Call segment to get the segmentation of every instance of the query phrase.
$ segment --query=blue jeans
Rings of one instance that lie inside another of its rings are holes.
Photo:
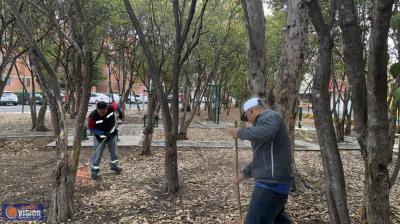
[[[286,194],[279,194],[274,192],[270,189],[266,189],[255,187],[251,197],[250,204],[246,218],[245,223],[248,224],[292,224],[288,216],[285,211],[284,207],[287,201],[288,195]]]
[[[100,170],[99,166],[101,161],[102,155],[106,145],[108,146],[108,148],[110,155],[110,161],[109,163],[111,168],[119,167],[118,166],[117,145],[117,137],[115,136],[110,139],[106,140],[99,148],[97,147],[101,144],[100,140],[99,142],[95,136],[94,137],[94,150],[97,150],[93,152],[92,161],[91,172],[95,174],[97,174]]]

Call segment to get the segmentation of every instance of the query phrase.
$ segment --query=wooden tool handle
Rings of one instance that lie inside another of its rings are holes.
[[[244,222],[243,221],[243,217],[241,207],[240,186],[239,188],[240,183],[236,184],[236,190],[238,201],[240,219],[240,223]],[[235,138],[235,167],[236,177],[240,176],[239,175],[238,155],[238,140],[239,139]],[[237,128],[237,121],[235,121],[234,124],[235,128]]]

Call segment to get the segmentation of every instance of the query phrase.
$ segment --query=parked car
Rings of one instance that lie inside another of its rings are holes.
[[[202,101],[202,103],[211,102],[215,102],[215,96],[211,96],[207,97],[203,96],[201,103]]]
[[[16,94],[12,92],[3,92],[3,93],[0,100],[0,104],[5,105],[10,104],[17,105],[18,103],[18,98]]]
[[[112,93],[114,94],[107,94],[108,98],[109,96],[110,102],[111,102],[113,98],[115,102],[118,103],[120,102],[120,96],[118,94]]]
[[[42,95],[37,93],[36,95],[35,93],[35,100],[36,104],[42,105],[41,104],[43,103],[43,96]]]
[[[32,95],[32,93],[25,93],[24,97],[22,92],[19,92],[17,93],[16,94],[18,98],[18,104],[22,104],[26,105],[30,104],[28,102],[29,99]],[[35,93],[35,102],[36,104],[40,104],[40,106],[43,102],[43,96],[39,93]]]
[[[128,100],[130,103],[139,103],[139,104],[143,103],[143,100],[140,95],[129,95]]]
[[[146,105],[148,102],[148,96],[146,95],[141,95],[143,99],[143,101]]]
[[[89,104],[96,104],[101,101],[107,102],[107,104],[110,100],[110,99],[106,94],[100,93],[92,93],[90,98],[89,100]]]

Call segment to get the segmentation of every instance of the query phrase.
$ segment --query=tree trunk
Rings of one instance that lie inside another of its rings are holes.
[[[199,118],[201,114],[201,112],[200,114],[201,110],[201,109],[200,105],[197,109],[197,112],[196,114]]]
[[[228,103],[227,107],[226,116],[229,116],[232,105],[232,99],[231,101],[230,97],[228,93]]]
[[[351,135],[352,125],[352,118],[353,108],[353,104],[350,104],[350,107],[349,112],[346,118],[346,123],[345,134],[346,136],[350,136]],[[350,97],[349,103],[351,101],[352,101]]]
[[[185,128],[185,123],[187,115],[187,111],[188,106],[190,109],[189,97],[190,93],[189,88],[190,90],[190,83],[188,78],[187,76],[185,77],[184,92],[182,102],[182,108],[183,114],[180,118],[180,126],[178,136],[178,140],[188,140],[187,133],[187,128]]]
[[[44,120],[42,123],[38,123],[38,119],[36,112],[36,100],[34,94],[35,96],[35,76],[33,71],[30,67],[29,70],[31,72],[31,76],[32,94],[33,102],[31,105],[31,112],[32,126],[31,130],[37,131],[39,129],[40,131],[42,130],[46,130],[46,128],[44,124]],[[43,94],[43,100],[44,101],[45,97]],[[44,119],[44,115],[42,115],[43,117],[43,121]],[[39,115],[41,115],[40,112],[39,110]],[[46,105],[46,110],[47,108],[47,103]],[[38,127],[38,125],[40,125],[42,126]],[[43,104],[45,102],[43,102],[41,103]]]
[[[69,96],[70,114],[70,119],[74,119],[76,114],[77,109],[76,107],[75,92],[76,91],[71,91],[71,94]]]
[[[390,187],[391,189],[394,185],[397,178],[399,174],[400,168],[400,157],[398,152],[397,155],[396,163],[394,163],[394,166],[392,175],[390,177]],[[399,145],[398,150],[399,153],[400,151],[400,144],[397,145]]]
[[[267,103],[271,105],[267,98],[267,90],[266,88],[267,84],[265,78],[266,74],[265,41],[265,19],[263,9],[263,4],[261,0],[241,0],[245,19],[248,37],[248,46],[247,69],[247,84],[250,91],[251,95],[259,97],[263,99]]]
[[[165,154],[165,173],[167,182],[166,187],[166,191],[172,193],[177,192],[179,189],[178,169],[177,164],[177,151],[176,138],[170,137],[171,138],[166,137],[165,140],[166,140],[165,147],[166,147]]]
[[[28,102],[29,102],[31,114],[31,129],[29,130],[34,131],[38,131],[36,130],[37,124],[37,117],[36,108],[36,104],[35,100],[30,99]],[[22,103],[24,103],[23,101]]]
[[[50,211],[47,221],[50,223],[59,223],[63,221],[67,221],[67,220],[72,218],[73,211],[72,210],[72,200],[69,199],[69,195],[68,191],[69,191],[67,184],[67,170],[68,156],[65,155],[65,153],[61,153],[61,156],[57,163],[56,171],[55,176],[56,174],[56,181],[55,183],[57,187],[53,191],[51,197],[51,204],[49,209]]]
[[[35,131],[46,131],[48,130],[45,125],[45,117],[48,104],[48,102],[47,97],[43,96],[43,101],[41,106],[40,107],[38,115],[36,120]]]
[[[131,72],[130,76],[129,85],[128,83],[128,88],[126,89],[123,88],[122,93],[120,100],[120,105],[124,114],[127,110],[126,107],[126,103],[130,94],[129,93],[131,92],[133,84],[134,84],[136,80],[136,76],[134,79],[134,73],[132,69],[129,71]],[[135,73],[138,74],[138,72]],[[150,99],[149,100],[150,102]]]
[[[333,110],[334,114],[334,120],[333,118],[334,124],[336,135],[337,142],[344,142],[344,129],[342,129],[342,124],[341,120],[339,116],[340,116],[338,111],[334,108]]]
[[[324,166],[326,186],[326,194],[330,217],[331,223],[350,223],[346,198],[345,183],[342,163],[339,152],[331,115],[329,101],[328,84],[330,76],[331,56],[331,51],[333,43],[331,38],[328,36],[321,40],[319,52],[320,59],[318,71],[317,71],[313,86],[313,93],[312,97],[314,118],[323,162]]]
[[[362,208],[361,219],[361,223],[367,223],[366,218],[366,204],[368,180],[367,148],[367,96],[367,90],[365,74],[365,63],[363,51],[363,46],[361,34],[361,30],[359,26],[356,8],[353,0],[339,1],[339,9],[340,26],[342,31],[342,35],[344,47],[345,72],[348,77],[352,99],[352,106],[354,113],[354,128],[364,161],[364,170],[365,175],[364,182],[364,205]]]
[[[83,55],[85,56],[83,60],[84,64],[85,74],[83,82],[81,86],[82,92],[82,98],[80,101],[74,136],[73,151],[69,158],[68,163],[68,167],[67,184],[69,191],[67,192],[71,202],[73,198],[75,179],[79,163],[79,159],[81,148],[81,144],[83,133],[84,126],[88,109],[90,94],[91,84],[91,80],[94,70],[93,52],[88,34],[87,33],[83,35],[85,40],[84,41],[85,43],[83,47]],[[78,12],[80,11],[78,8]]]
[[[175,38],[175,44],[172,74],[173,79],[172,88],[173,99],[172,100],[171,109],[168,107],[167,96],[162,85],[160,74],[161,74],[161,70],[156,66],[155,59],[149,47],[138,19],[133,11],[131,4],[128,0],[123,0],[131,21],[137,33],[147,61],[149,66],[149,74],[156,88],[160,100],[160,104],[162,108],[165,138],[166,143],[165,152],[165,173],[167,189],[169,193],[177,192],[179,185],[178,178],[177,155],[177,150],[176,143],[178,131],[179,119],[178,87],[181,67],[184,61],[182,58],[182,51],[190,28],[191,22],[195,13],[196,5],[197,0],[191,0],[190,9],[188,13],[187,20],[183,23],[181,15],[182,12],[179,6],[179,1],[177,0],[172,1],[174,18]],[[205,8],[206,4],[203,4],[203,9]]]
[[[306,11],[302,0],[290,0],[288,3],[287,28],[285,31],[285,43],[281,53],[279,75],[276,86],[274,96],[275,100],[274,109],[283,116],[283,118],[288,129],[291,149],[291,162],[295,179],[294,186],[296,190],[305,191],[305,184],[297,171],[294,158],[295,138],[295,126],[300,86],[302,78],[302,64],[304,60],[304,36],[306,31],[307,23],[304,19],[306,16]]]
[[[75,91],[76,95],[75,102],[75,108],[74,106],[75,111],[70,115],[71,119],[75,119],[79,109],[80,104],[81,106],[82,93],[83,95],[81,87],[83,81],[82,78],[82,69],[81,64],[82,66],[82,60],[80,56],[78,54],[76,57],[76,64],[74,64],[74,68],[75,80],[76,80],[75,85]]]
[[[56,180],[53,192],[52,191],[50,210],[48,218],[49,223],[58,223],[66,221],[73,217],[73,212],[72,207],[73,201],[70,197],[71,191],[67,182],[68,170],[68,154],[67,149],[68,145],[67,140],[67,136],[68,136],[66,124],[65,115],[59,95],[53,96],[48,91],[47,96],[50,102],[50,108],[53,122],[53,132],[55,132],[57,149],[57,154],[59,154],[57,164],[55,175],[55,180]],[[51,89],[54,89],[57,84],[56,78],[52,78],[54,79]]]
[[[74,54],[74,60],[72,72],[73,72],[74,76],[75,83],[74,84],[75,96],[74,101],[75,105],[73,106],[73,110],[74,109],[70,115],[70,119],[75,119],[76,115],[77,115],[82,97],[82,91],[81,87],[83,82],[82,67],[82,60],[81,55],[79,55],[76,51]],[[74,33],[79,31],[74,31]],[[74,35],[77,36],[77,34]],[[79,45],[82,46],[82,44]]]
[[[154,128],[151,126],[147,125],[143,132],[144,137],[143,138],[143,144],[142,149],[140,155],[146,156],[151,155],[151,151],[152,135],[154,131]]]
[[[366,178],[368,178],[367,185],[366,211],[368,224],[383,224],[390,223],[389,212],[389,179],[388,166],[392,157],[392,148],[388,148],[388,118],[387,95],[387,74],[388,52],[388,43],[387,43],[389,27],[392,10],[393,0],[375,0],[372,16],[372,24],[369,44],[368,65],[367,85],[368,119],[367,159],[368,169]]]
[[[214,112],[213,114],[214,110],[213,103],[208,99],[205,104],[206,104],[207,112],[207,118],[209,121],[213,121],[214,119]]]
[[[151,155],[151,149],[152,137],[154,130],[154,124],[148,118],[147,122],[146,127],[143,132],[144,137],[143,138],[143,143],[142,150],[140,154],[143,155],[148,156],[146,155]],[[157,100],[156,102],[157,96],[153,97],[149,95],[148,98],[148,108],[147,113],[150,117],[150,118],[154,116],[155,115],[155,111],[157,107]]]
[[[200,108],[200,104],[202,103],[196,102],[194,99],[192,105],[192,110],[188,119],[183,121],[183,124],[181,124],[180,133],[179,131],[178,138],[180,140],[188,140],[188,135],[187,137],[188,129],[195,116],[199,110]]]
[[[325,24],[318,2],[315,0],[306,1],[310,18],[317,32],[319,45],[319,58],[312,88],[312,96],[314,119],[315,125],[317,132],[321,155],[324,169],[324,173],[326,185],[326,194],[330,219],[330,223],[339,223],[343,224],[351,223],[347,206],[345,183],[342,161],[340,156],[338,147],[330,109],[330,99],[328,86],[331,74],[333,39],[330,33],[333,27],[333,23],[335,19],[336,5],[334,0],[331,5],[329,23]]]
[[[343,105],[344,110],[343,115],[341,121],[341,127],[344,136],[348,136],[350,133],[347,129],[349,125],[347,124],[349,121],[348,122],[349,115],[351,112],[351,107],[349,110],[350,96],[350,90],[346,88],[345,90],[344,97],[344,107]],[[350,125],[351,127],[351,115],[350,117]]]
[[[57,78],[54,72],[46,81],[46,77],[42,72],[39,63],[35,60],[31,63],[34,63],[36,68],[37,73],[43,86],[43,89],[49,102],[54,134],[56,138],[56,151],[57,165],[55,173],[55,186],[51,198],[50,212],[47,221],[50,223],[59,223],[71,219],[73,215],[72,206],[72,198],[69,197],[71,189],[69,187],[67,183],[68,165],[68,158],[67,145],[68,147],[67,131],[65,115],[60,97],[59,86]],[[43,65],[45,61],[44,57],[40,60]],[[49,68],[45,69],[50,74]]]
[[[30,95],[26,87],[25,82],[21,77],[20,74],[18,67],[14,63],[14,67],[17,74],[19,80],[23,88],[22,104],[24,105],[25,104],[24,100],[25,98],[25,94],[27,95],[28,99],[27,101],[29,105],[31,113],[31,131],[34,131],[36,124],[37,117],[36,108],[35,92],[33,76],[34,73],[30,67],[29,69],[31,73],[32,81],[32,94]],[[10,70],[12,69],[11,67]]]
[[[345,79],[345,75],[344,74],[341,80],[340,87],[338,84],[333,74],[332,77],[333,81],[334,79],[334,94],[337,90],[338,91],[338,95],[334,103],[333,104],[333,111],[335,127],[337,139],[338,142],[344,142],[346,133],[345,126],[346,120],[348,116],[349,111],[348,107],[350,98],[350,93],[348,89],[346,88],[343,95],[342,91]],[[343,100],[343,109],[342,113],[340,113],[341,103]]]
[[[339,9],[340,26],[342,31],[342,35],[344,46],[345,74],[347,74],[350,86],[353,112],[354,112],[354,126],[356,134],[364,159],[366,159],[366,146],[367,124],[367,96],[367,91],[365,73],[365,65],[363,57],[363,46],[361,36],[361,31],[358,22],[355,5],[353,0],[341,1]]]
[[[332,107],[333,114],[334,120],[333,118],[336,135],[337,142],[344,142],[344,126],[342,125],[342,121],[340,117],[340,111],[341,93],[340,89],[338,87],[336,79],[334,74],[331,75],[332,79],[332,90],[333,88],[332,95],[332,99],[333,109]],[[345,107],[342,115],[344,118],[345,114],[346,108]],[[334,70],[333,66],[332,67],[332,72],[333,74]],[[334,64],[332,61],[332,66]]]

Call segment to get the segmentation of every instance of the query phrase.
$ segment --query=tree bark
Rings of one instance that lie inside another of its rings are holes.
[[[353,0],[348,0],[344,1],[340,1],[340,8],[339,12],[340,24],[344,46],[344,50],[345,70],[349,80],[352,102],[352,106],[354,114],[354,126],[357,138],[362,150],[363,157],[366,159],[366,147],[367,125],[367,98],[365,97],[367,94],[367,90],[365,74],[365,65],[363,55],[363,46],[361,36],[361,31],[358,24],[357,12]]]
[[[251,95],[259,97],[265,102],[272,105],[268,98],[267,93],[267,84],[265,79],[266,75],[265,40],[265,19],[263,9],[263,4],[261,0],[241,0],[245,19],[248,37],[248,46],[247,69],[247,84],[250,91]]]
[[[374,1],[374,6],[372,16],[372,22],[368,60],[368,80],[366,85],[364,70],[364,66],[362,53],[362,45],[360,31],[357,21],[357,17],[353,1],[344,1],[341,13],[341,25],[343,32],[343,38],[348,59],[346,65],[354,72],[348,72],[349,76],[349,81],[352,87],[352,105],[354,105],[354,112],[355,128],[364,160],[365,170],[365,206],[364,211],[366,215],[366,222],[370,223],[389,223],[389,188],[390,184],[387,167],[391,159],[392,152],[392,148],[388,147],[389,141],[387,109],[387,88],[386,67],[388,62],[387,47],[387,39],[393,1]]]
[[[169,192],[176,192],[179,188],[178,170],[177,161],[177,150],[176,139],[171,138],[174,136],[166,137],[166,141],[165,145],[166,149],[165,154],[165,173],[167,182],[166,187],[166,191]]]
[[[80,104],[81,106],[82,93],[83,95],[81,87],[83,82],[82,71],[82,59],[80,54],[76,53],[76,64],[73,65],[73,72],[75,75],[75,91],[76,97],[74,98],[75,102],[75,106],[73,106],[74,111],[70,114],[70,118],[73,119],[75,119],[79,109]]]
[[[41,104],[36,121],[35,128],[34,130],[37,131],[47,131],[48,129],[46,128],[45,121],[45,117],[48,104],[48,101],[46,96],[43,96],[42,106]]]
[[[344,94],[344,98],[342,95],[342,86],[339,87],[339,86],[336,79],[334,74],[332,74],[333,86],[333,93],[332,91],[333,98],[333,108],[332,108],[334,120],[334,124],[336,133],[336,137],[338,142],[344,142],[345,131],[344,128],[345,118],[347,115],[348,111],[347,106],[348,98],[347,93]],[[343,98],[343,108],[343,110],[341,114],[340,112],[341,102]],[[344,75],[342,81],[340,85],[343,85],[344,79]],[[332,69],[332,72],[334,72],[334,69]],[[337,98],[336,96],[337,93]]]
[[[17,65],[15,64],[14,63],[14,67],[21,85],[22,85],[23,89],[22,104],[25,104],[24,100],[25,96],[25,94],[27,95],[28,99],[27,101],[29,105],[31,113],[30,112],[31,118],[31,131],[34,131],[36,126],[37,115],[36,112],[35,91],[33,78],[34,74],[31,68],[29,68],[30,72],[31,72],[32,82],[32,92],[30,95],[27,88],[26,89],[25,81],[21,78],[19,70]],[[11,67],[10,70],[12,69]]]
[[[352,120],[353,108],[353,104],[351,103],[350,106],[349,112],[346,118],[346,123],[345,134],[346,136],[350,136],[351,135],[352,127],[352,122],[353,124]],[[352,100],[350,97],[349,102],[351,102],[352,102]]]
[[[64,110],[61,101],[57,77],[54,71],[42,55],[39,48],[35,49],[35,53],[39,59],[35,59],[32,62],[36,68],[37,73],[41,82],[47,98],[49,99],[49,103],[52,120],[54,134],[56,137],[56,151],[57,165],[55,173],[55,187],[52,193],[51,199],[50,212],[47,221],[50,223],[57,223],[65,221],[72,218],[73,214],[72,207],[72,198],[69,197],[69,193],[70,189],[67,183],[68,159],[67,144],[67,130]],[[38,60],[43,64],[48,74],[49,72],[51,75],[47,80],[46,76],[42,73]]]
[[[335,132],[330,111],[328,87],[330,67],[332,40],[329,36],[327,39],[321,40],[319,52],[321,56],[318,70],[313,85],[313,94],[312,98],[313,106],[314,120],[317,131],[320,148],[325,171],[326,193],[331,223],[350,223],[350,221],[347,206],[344,175],[342,163],[337,145]]]
[[[85,72],[84,81],[82,84],[82,98],[80,101],[74,136],[73,151],[69,158],[68,163],[68,176],[67,180],[68,186],[71,189],[68,196],[72,199],[73,197],[74,186],[76,174],[79,162],[79,158],[81,149],[81,144],[86,116],[88,111],[89,102],[91,86],[91,80],[94,70],[93,52],[90,41],[89,37],[85,33],[84,38],[86,39],[83,48],[84,60],[84,64]]]
[[[371,30],[369,46],[368,59],[367,92],[368,129],[367,142],[367,162],[368,166],[366,179],[368,178],[367,184],[366,211],[368,224],[383,224],[390,223],[389,212],[389,179],[388,166],[392,157],[392,148],[388,148],[388,117],[387,94],[387,75],[388,53],[388,46],[387,42],[390,20],[392,13],[393,0],[376,0],[373,7]]]
[[[230,95],[231,94],[228,94],[228,98],[227,107],[226,116],[229,116],[232,105],[232,101]]]
[[[287,27],[285,31],[285,42],[281,53],[279,75],[275,89],[274,96],[275,100],[274,109],[283,116],[283,118],[288,129],[291,149],[291,162],[295,179],[295,183],[294,187],[296,190],[305,191],[305,184],[298,172],[296,168],[294,157],[295,137],[295,126],[300,86],[302,78],[302,64],[304,60],[304,50],[305,36],[307,24],[305,20],[306,16],[306,9],[302,0],[289,0],[288,4]]]
[[[182,110],[183,114],[180,118],[179,125],[180,123],[180,126],[178,136],[178,140],[188,140],[187,133],[187,127],[185,130],[185,123],[187,114],[187,110],[188,106],[190,109],[189,97],[190,93],[189,89],[191,89],[191,84],[187,76],[185,78],[184,90],[182,102]]]
[[[146,126],[143,132],[144,135],[143,139],[143,143],[142,150],[140,154],[146,156],[151,154],[151,147],[152,139],[152,135],[154,131],[154,127],[153,122],[150,121],[150,119],[148,119]],[[148,108],[147,113],[150,117],[150,118],[154,116],[157,105],[157,96],[150,96],[150,94],[149,93],[148,100]]]
[[[72,218],[73,214],[72,207],[73,209],[73,202],[74,186],[81,148],[81,143],[84,123],[88,109],[88,105],[90,94],[91,82],[91,78],[94,71],[94,66],[93,53],[89,28],[85,18],[81,9],[80,1],[75,1],[72,3],[75,11],[80,21],[85,25],[81,27],[83,46],[76,55],[83,60],[78,59],[77,71],[82,78],[81,67],[83,61],[85,75],[82,81],[77,87],[82,97],[77,101],[80,103],[78,107],[78,117],[76,123],[75,134],[72,153],[59,161],[62,166],[56,178],[64,180],[55,186],[55,191],[52,198],[52,209],[49,218],[51,221],[58,222],[64,222]],[[68,210],[65,210],[65,204],[69,205]],[[75,23],[75,27],[79,27],[79,25]],[[57,207],[61,207],[61,209],[56,209]],[[68,213],[68,217],[64,215]]]
[[[397,157],[396,162],[394,165],[393,172],[391,176],[390,177],[390,187],[391,189],[394,185],[399,174],[400,168],[400,158],[399,153],[397,153]],[[400,145],[399,143],[398,152],[400,152]]]
[[[328,86],[331,74],[333,39],[331,35],[336,12],[336,4],[335,0],[331,1],[330,15],[328,25],[324,22],[320,7],[316,0],[307,0],[306,4],[308,8],[308,13],[314,26],[318,36],[319,48],[319,58],[312,88],[312,96],[314,119],[315,125],[317,132],[320,149],[324,170],[326,186],[326,194],[328,206],[328,210],[331,223],[350,223],[350,219],[347,205],[344,175],[342,161],[340,156],[331,114],[330,109],[330,99]]]

